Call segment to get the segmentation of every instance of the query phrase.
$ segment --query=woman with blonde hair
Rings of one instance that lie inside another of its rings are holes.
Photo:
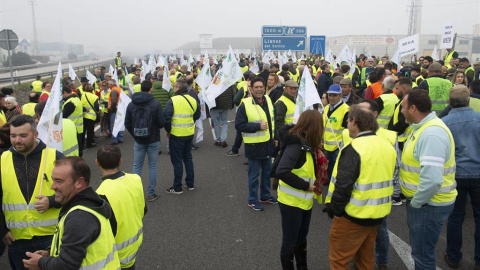
[[[323,134],[323,118],[321,113],[316,110],[307,110],[302,113],[296,125],[287,125],[280,129],[279,134],[281,152],[272,168],[272,177],[279,178],[278,191],[278,199],[281,216],[283,236],[281,250],[281,263],[283,269],[294,269],[293,262],[295,258],[297,269],[307,269],[307,240],[314,198],[321,201],[322,178],[326,173],[326,159],[319,159],[323,152],[320,151]]]
[[[458,85],[462,85],[467,86],[467,79],[463,71],[459,71],[457,70],[454,74],[452,78],[452,85],[454,86]]]
[[[270,98],[273,104],[282,96],[283,92],[283,87],[281,83],[280,82],[279,77],[275,73],[271,73],[268,78],[267,83],[266,93]]]

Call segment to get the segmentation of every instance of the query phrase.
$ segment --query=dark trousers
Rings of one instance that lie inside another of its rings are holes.
[[[242,136],[240,131],[237,130],[233,146],[232,147],[232,152],[237,153],[238,153],[240,147],[241,147],[243,140]]]
[[[327,181],[330,181],[331,179],[334,166],[339,152],[339,149],[337,149],[333,151],[324,151],[326,152],[325,155],[328,161],[327,176]]]
[[[282,223],[282,229],[283,235],[282,240],[281,255],[290,254],[294,252],[295,246],[306,242],[310,223],[312,210],[304,210],[299,208],[286,205],[279,202],[279,206],[281,215]]]
[[[174,179],[173,186],[176,191],[182,190],[183,166],[185,163],[186,176],[185,181],[188,187],[194,187],[194,171],[193,160],[191,150],[192,152],[193,137],[189,136],[186,138],[170,136],[169,142],[170,156],[171,160],[174,170]]]
[[[28,252],[34,252],[38,250],[46,250],[51,245],[52,241],[53,235],[48,236],[35,236],[31,239],[25,240],[26,239],[16,240],[9,246],[8,251],[8,256],[11,266],[13,270],[22,270],[26,269],[22,261],[24,259],[28,259],[25,253]]]
[[[94,143],[94,131],[95,121],[93,120],[87,119],[85,118],[83,119],[84,123],[84,133],[86,133],[87,137],[86,142],[88,147],[89,146],[93,143]]]
[[[82,157],[84,148],[85,134],[85,133],[78,134],[77,132],[77,138],[79,149],[79,157]]]

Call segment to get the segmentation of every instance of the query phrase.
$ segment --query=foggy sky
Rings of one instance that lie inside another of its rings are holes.
[[[409,15],[407,8],[411,0],[348,0],[336,1],[314,0],[303,1],[287,0],[242,0],[238,1],[224,0],[185,0],[181,1],[125,0],[35,0],[35,12],[38,38],[40,42],[61,42],[84,45],[85,53],[94,52],[114,55],[116,51],[122,51],[124,55],[141,55],[155,50],[170,51],[187,42],[198,41],[200,34],[213,34],[213,38],[226,37],[261,37],[261,25],[290,25],[307,26],[307,35],[320,35],[335,36],[355,34],[407,34]],[[423,0],[422,34],[440,34],[444,24],[449,21],[455,23],[456,32],[460,34],[472,34],[474,24],[480,23],[480,0]],[[12,29],[19,37],[33,41],[33,26],[30,0],[0,0],[0,29]]]

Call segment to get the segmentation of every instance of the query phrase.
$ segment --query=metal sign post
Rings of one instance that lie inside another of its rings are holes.
[[[12,89],[14,89],[13,69],[12,66],[11,54],[10,51],[14,49],[15,49],[18,44],[18,37],[12,30],[6,29],[1,31],[0,32],[0,47],[6,50],[7,50],[8,54],[9,64],[10,69],[11,81]]]

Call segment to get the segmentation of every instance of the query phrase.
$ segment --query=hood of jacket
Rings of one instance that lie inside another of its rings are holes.
[[[289,133],[289,130],[295,126],[294,124],[288,124],[284,126],[279,130],[279,138],[282,144],[283,145],[298,144],[302,144],[302,140],[297,136],[293,134]]]
[[[156,90],[162,89],[163,83],[162,81],[157,81],[155,82],[154,82],[152,87],[154,88],[152,89],[158,89]]]
[[[143,105],[147,104],[154,99],[152,95],[150,93],[146,92],[137,92],[139,93],[134,93],[132,97],[132,103],[136,104],[137,105]]]
[[[63,205],[60,211],[59,219],[64,215],[72,208],[75,206],[81,205],[89,208],[109,219],[112,215],[112,210],[110,205],[103,199],[90,187],[88,188],[80,192],[73,197],[67,204]]]

